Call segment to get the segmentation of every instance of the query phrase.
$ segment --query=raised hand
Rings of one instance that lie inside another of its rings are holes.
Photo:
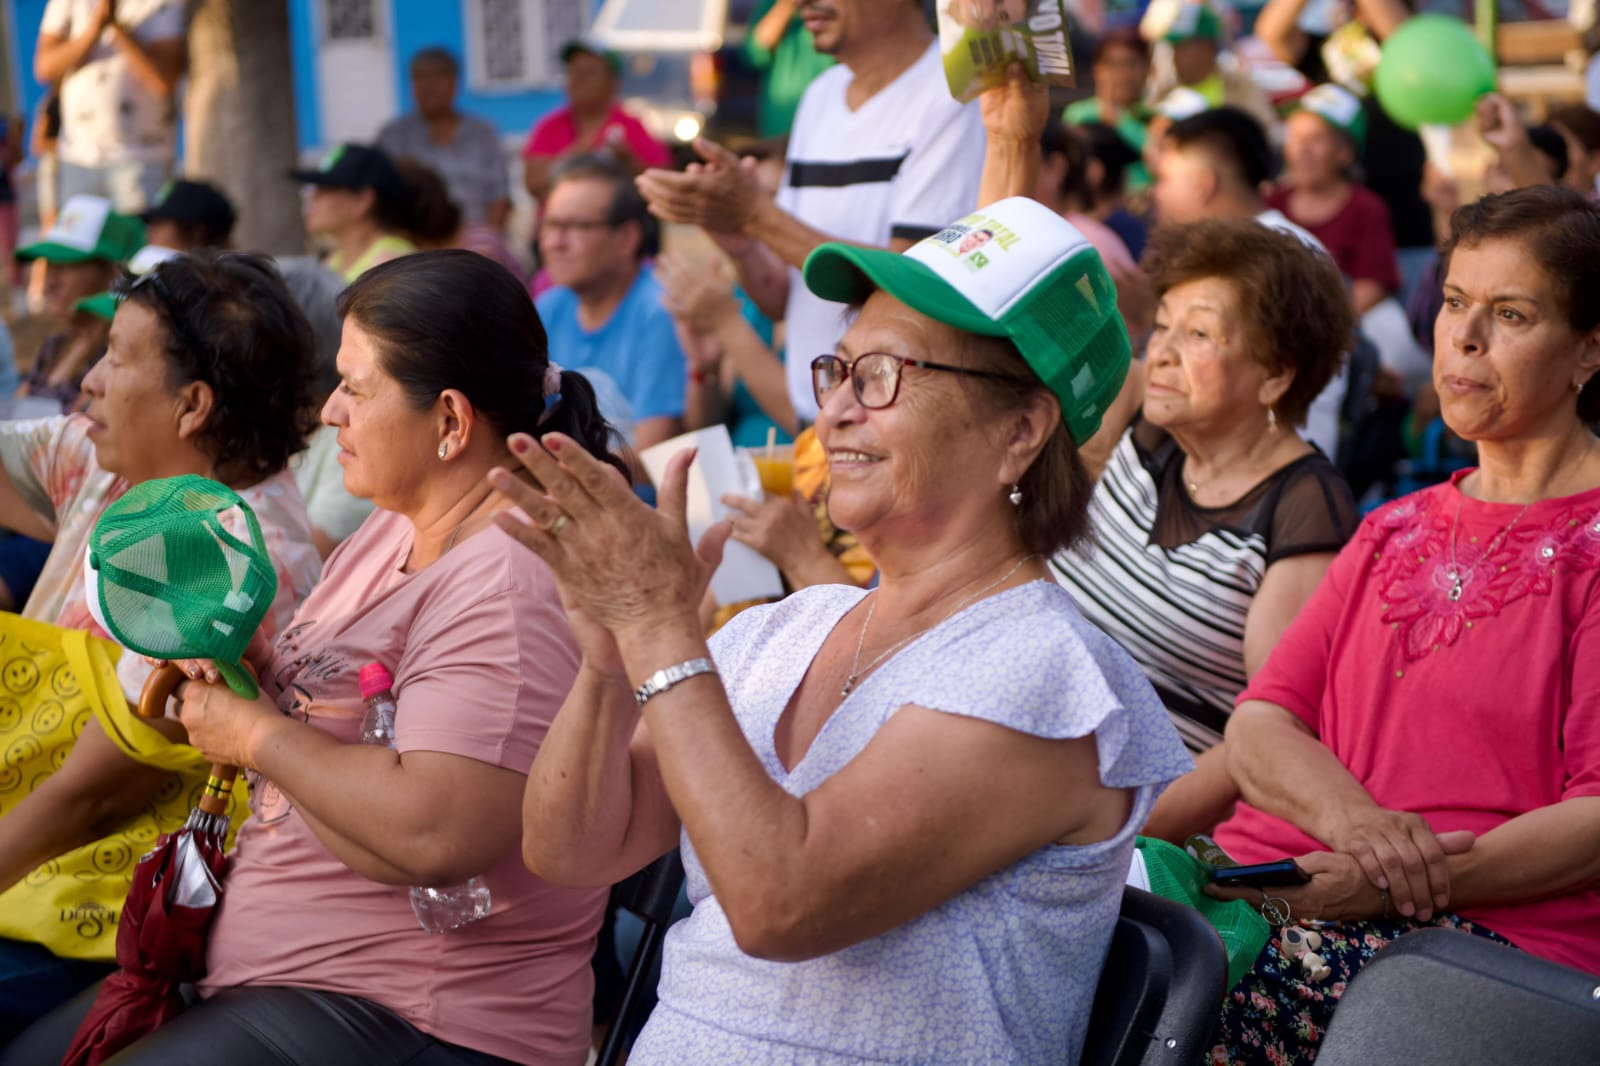
[[[759,183],[754,159],[743,160],[718,144],[701,136],[693,145],[705,162],[681,172],[659,169],[649,169],[636,178],[636,185],[649,204],[651,212],[664,221],[696,225],[713,232],[738,233],[753,221],[760,205],[768,196]]]
[[[694,452],[685,451],[672,458],[658,491],[658,508],[652,509],[633,494],[613,469],[588,454],[577,442],[561,434],[549,434],[538,443],[524,433],[509,437],[509,447],[544,490],[542,494],[501,467],[490,472],[489,484],[529,516],[526,520],[507,510],[495,516],[496,524],[551,565],[567,604],[613,635],[650,629],[697,616],[698,608],[731,530],[726,522],[708,529],[698,548],[690,543],[686,519],[687,480]]]

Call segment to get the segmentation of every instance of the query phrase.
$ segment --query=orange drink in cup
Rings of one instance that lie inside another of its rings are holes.
[[[792,494],[794,487],[794,461],[792,445],[782,445],[767,449],[752,450],[751,457],[755,463],[763,490],[770,496],[787,497]]]

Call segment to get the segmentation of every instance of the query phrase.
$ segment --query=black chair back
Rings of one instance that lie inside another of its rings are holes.
[[[626,972],[623,995],[617,1014],[598,1057],[597,1066],[614,1066],[639,1030],[655,1001],[655,988],[650,979],[684,877],[684,871],[678,850],[674,849],[615,887],[612,896],[618,907],[634,913],[644,924],[642,934]]]
[[[1128,886],[1097,990],[1081,1063],[1086,1066],[1185,1066],[1199,1062],[1210,1043],[1226,992],[1227,957],[1219,935],[1196,909]]]
[[[1407,934],[1379,952],[1349,984],[1333,1016],[1317,1059],[1318,1066],[1405,1062],[1409,1066],[1503,1066],[1589,1064],[1600,1062],[1600,978],[1466,933],[1436,927]]]

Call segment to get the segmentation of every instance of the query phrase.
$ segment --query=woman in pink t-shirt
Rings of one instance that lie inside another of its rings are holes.
[[[242,766],[251,780],[251,815],[241,829],[210,938],[200,1003],[118,1056],[132,1064],[207,1060],[438,1064],[502,1062],[582,1066],[590,1044],[591,959],[607,891],[555,887],[529,874],[521,861],[520,801],[527,769],[578,671],[579,653],[547,567],[491,525],[506,504],[484,481],[491,467],[510,464],[505,442],[510,432],[557,427],[618,468],[587,382],[549,363],[543,327],[522,285],[507,270],[474,253],[452,250],[417,254],[373,268],[341,296],[340,384],[323,409],[323,421],[337,427],[346,487],[378,509],[329,559],[323,576],[259,667],[264,693],[251,703],[214,684],[215,668],[195,662],[177,700],[191,742],[210,758]],[[423,931],[409,886],[457,886],[476,877],[488,892],[489,913],[439,935]],[[397,709],[392,744],[363,743],[360,668],[373,661],[389,668]],[[31,1061],[55,1061],[47,1044],[33,1043]]]
[[[1480,467],[1380,509],[1368,518],[1240,699],[1227,728],[1228,766],[1245,799],[1215,834],[1223,848],[1245,864],[1296,856],[1310,883],[1268,890],[1292,921],[1317,920],[1330,975],[1319,981],[1305,977],[1274,941],[1227,999],[1211,1062],[1310,1062],[1345,983],[1385,943],[1422,925],[1444,926],[1495,939],[1592,974],[1600,964],[1600,577],[1600,442],[1587,427],[1600,413],[1600,308],[1589,294],[1600,267],[1600,209],[1572,190],[1538,186],[1484,199],[1455,211],[1445,252],[1444,305],[1435,324],[1434,380],[1448,427],[1478,445]],[[1260,890],[1226,893],[1264,904]]]

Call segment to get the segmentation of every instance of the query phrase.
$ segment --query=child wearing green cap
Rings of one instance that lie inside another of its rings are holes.
[[[1283,212],[1290,220],[1312,232],[1326,246],[1350,284],[1356,313],[1364,314],[1401,287],[1395,247],[1387,205],[1353,178],[1364,142],[1366,119],[1359,99],[1341,87],[1327,83],[1303,95],[1287,120],[1283,172],[1277,186],[1268,194],[1268,206]]]
[[[82,378],[105,351],[108,321],[78,308],[78,303],[108,289],[119,265],[133,255],[144,242],[144,228],[139,219],[113,211],[111,202],[103,197],[82,195],[68,199],[51,227],[36,241],[16,251],[19,261],[44,261],[46,312],[61,328],[42,343],[20,388],[23,396],[36,398],[35,403],[24,403],[25,414],[65,413],[77,407]]]
[[[1226,65],[1222,59],[1229,37],[1220,15],[1209,4],[1186,1],[1181,3],[1152,4],[1141,23],[1141,30],[1148,39],[1160,41],[1170,55],[1170,73],[1159,74],[1152,88],[1152,99],[1159,99],[1175,88],[1189,88],[1200,94],[1211,107],[1230,105],[1244,110],[1270,130],[1277,129],[1277,116],[1266,94],[1239,65]]]

